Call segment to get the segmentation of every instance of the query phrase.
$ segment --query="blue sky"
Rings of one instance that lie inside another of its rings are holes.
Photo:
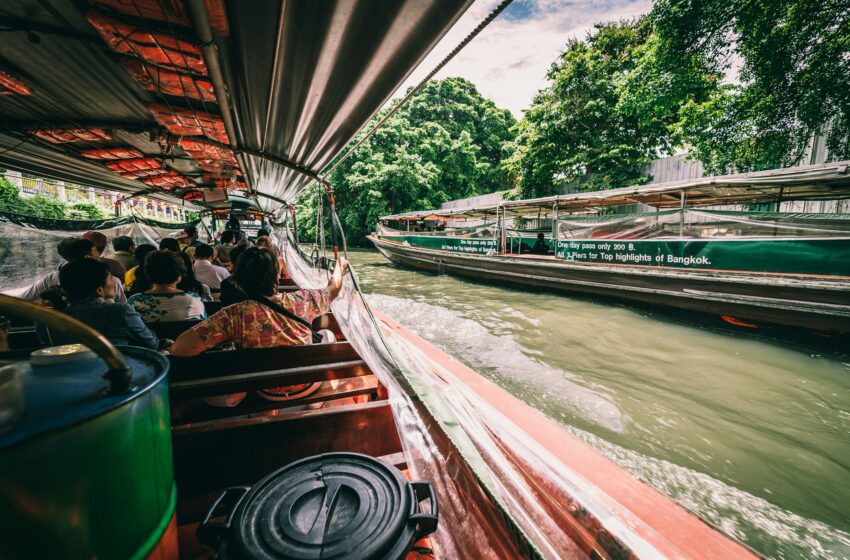
[[[512,4],[437,75],[437,79],[452,76],[462,76],[473,82],[484,95],[494,100],[498,106],[509,109],[518,119],[530,104],[538,90],[545,86],[545,75],[549,67],[562,51],[570,38],[583,38],[592,28],[594,23],[638,16],[651,10],[651,0],[607,0],[603,1],[557,0],[515,0]],[[492,10],[499,0],[477,0],[401,88],[401,92],[418,82]]]

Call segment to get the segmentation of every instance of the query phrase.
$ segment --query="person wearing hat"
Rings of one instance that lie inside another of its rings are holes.
[[[109,269],[111,275],[117,278],[123,283],[126,271],[126,267],[116,260],[110,258],[102,257],[107,244],[107,239],[105,235],[96,231],[87,231],[82,237],[92,242],[96,250],[97,255],[96,259],[105,264]]]

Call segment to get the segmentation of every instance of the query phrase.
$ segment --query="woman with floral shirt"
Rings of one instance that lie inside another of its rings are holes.
[[[170,251],[153,251],[145,258],[144,271],[153,286],[149,291],[129,297],[128,303],[142,316],[145,323],[152,323],[206,319],[206,313],[203,301],[197,293],[181,290],[177,286],[188,272],[184,263],[179,255]]]
[[[338,295],[342,286],[342,278],[348,266],[346,259],[340,259],[326,288],[317,290],[304,289],[296,292],[280,294],[277,289],[280,270],[277,258],[270,250],[254,247],[246,250],[240,257],[232,279],[250,299],[226,307],[184,333],[177,339],[171,349],[171,355],[185,357],[194,356],[221,345],[231,342],[237,349],[260,348],[306,344],[312,343],[312,330],[305,325],[267,306],[263,302],[270,301],[272,306],[279,306],[309,323],[318,317],[329,312],[331,303]],[[209,403],[221,406],[235,406],[244,398],[245,392],[218,399],[209,399]],[[288,388],[262,390],[260,396],[274,400],[276,392],[289,392]]]

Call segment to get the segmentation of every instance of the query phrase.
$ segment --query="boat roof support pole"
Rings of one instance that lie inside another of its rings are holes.
[[[679,237],[682,238],[684,237],[685,207],[686,195],[683,189],[680,194],[680,209],[679,232]]]
[[[558,241],[559,235],[559,226],[558,224],[559,216],[558,212],[559,208],[557,197],[553,205],[553,217],[552,230],[553,248],[557,258]]]
[[[506,245],[506,230],[507,226],[506,221],[506,208],[503,204],[498,207],[500,211],[501,216],[499,220],[500,232],[500,237],[501,253],[504,254],[507,252]]]
[[[196,34],[201,41],[201,47],[209,72],[209,76],[212,83],[224,126],[231,145],[235,150],[239,146],[236,126],[233,119],[233,115],[228,92],[219,60],[218,53],[209,19],[209,15],[204,0],[187,0]],[[236,155],[244,174],[247,170],[247,166],[237,150]],[[249,189],[253,188],[249,183]]]

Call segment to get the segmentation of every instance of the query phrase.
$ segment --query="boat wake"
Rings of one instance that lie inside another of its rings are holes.
[[[766,555],[776,558],[837,560],[850,557],[850,534],[819,521],[805,518],[702,472],[649,456],[613,443],[570,424],[570,417],[561,411],[568,410],[605,429],[623,433],[629,423],[627,415],[605,394],[579,384],[575,374],[540,362],[527,354],[508,329],[495,318],[483,318],[483,323],[464,317],[461,313],[425,302],[387,295],[372,294],[367,296],[370,304],[514,394],[539,395],[531,404],[564,425],[566,429],[633,474],[668,495],[701,518]],[[529,317],[512,317],[535,324]]]

